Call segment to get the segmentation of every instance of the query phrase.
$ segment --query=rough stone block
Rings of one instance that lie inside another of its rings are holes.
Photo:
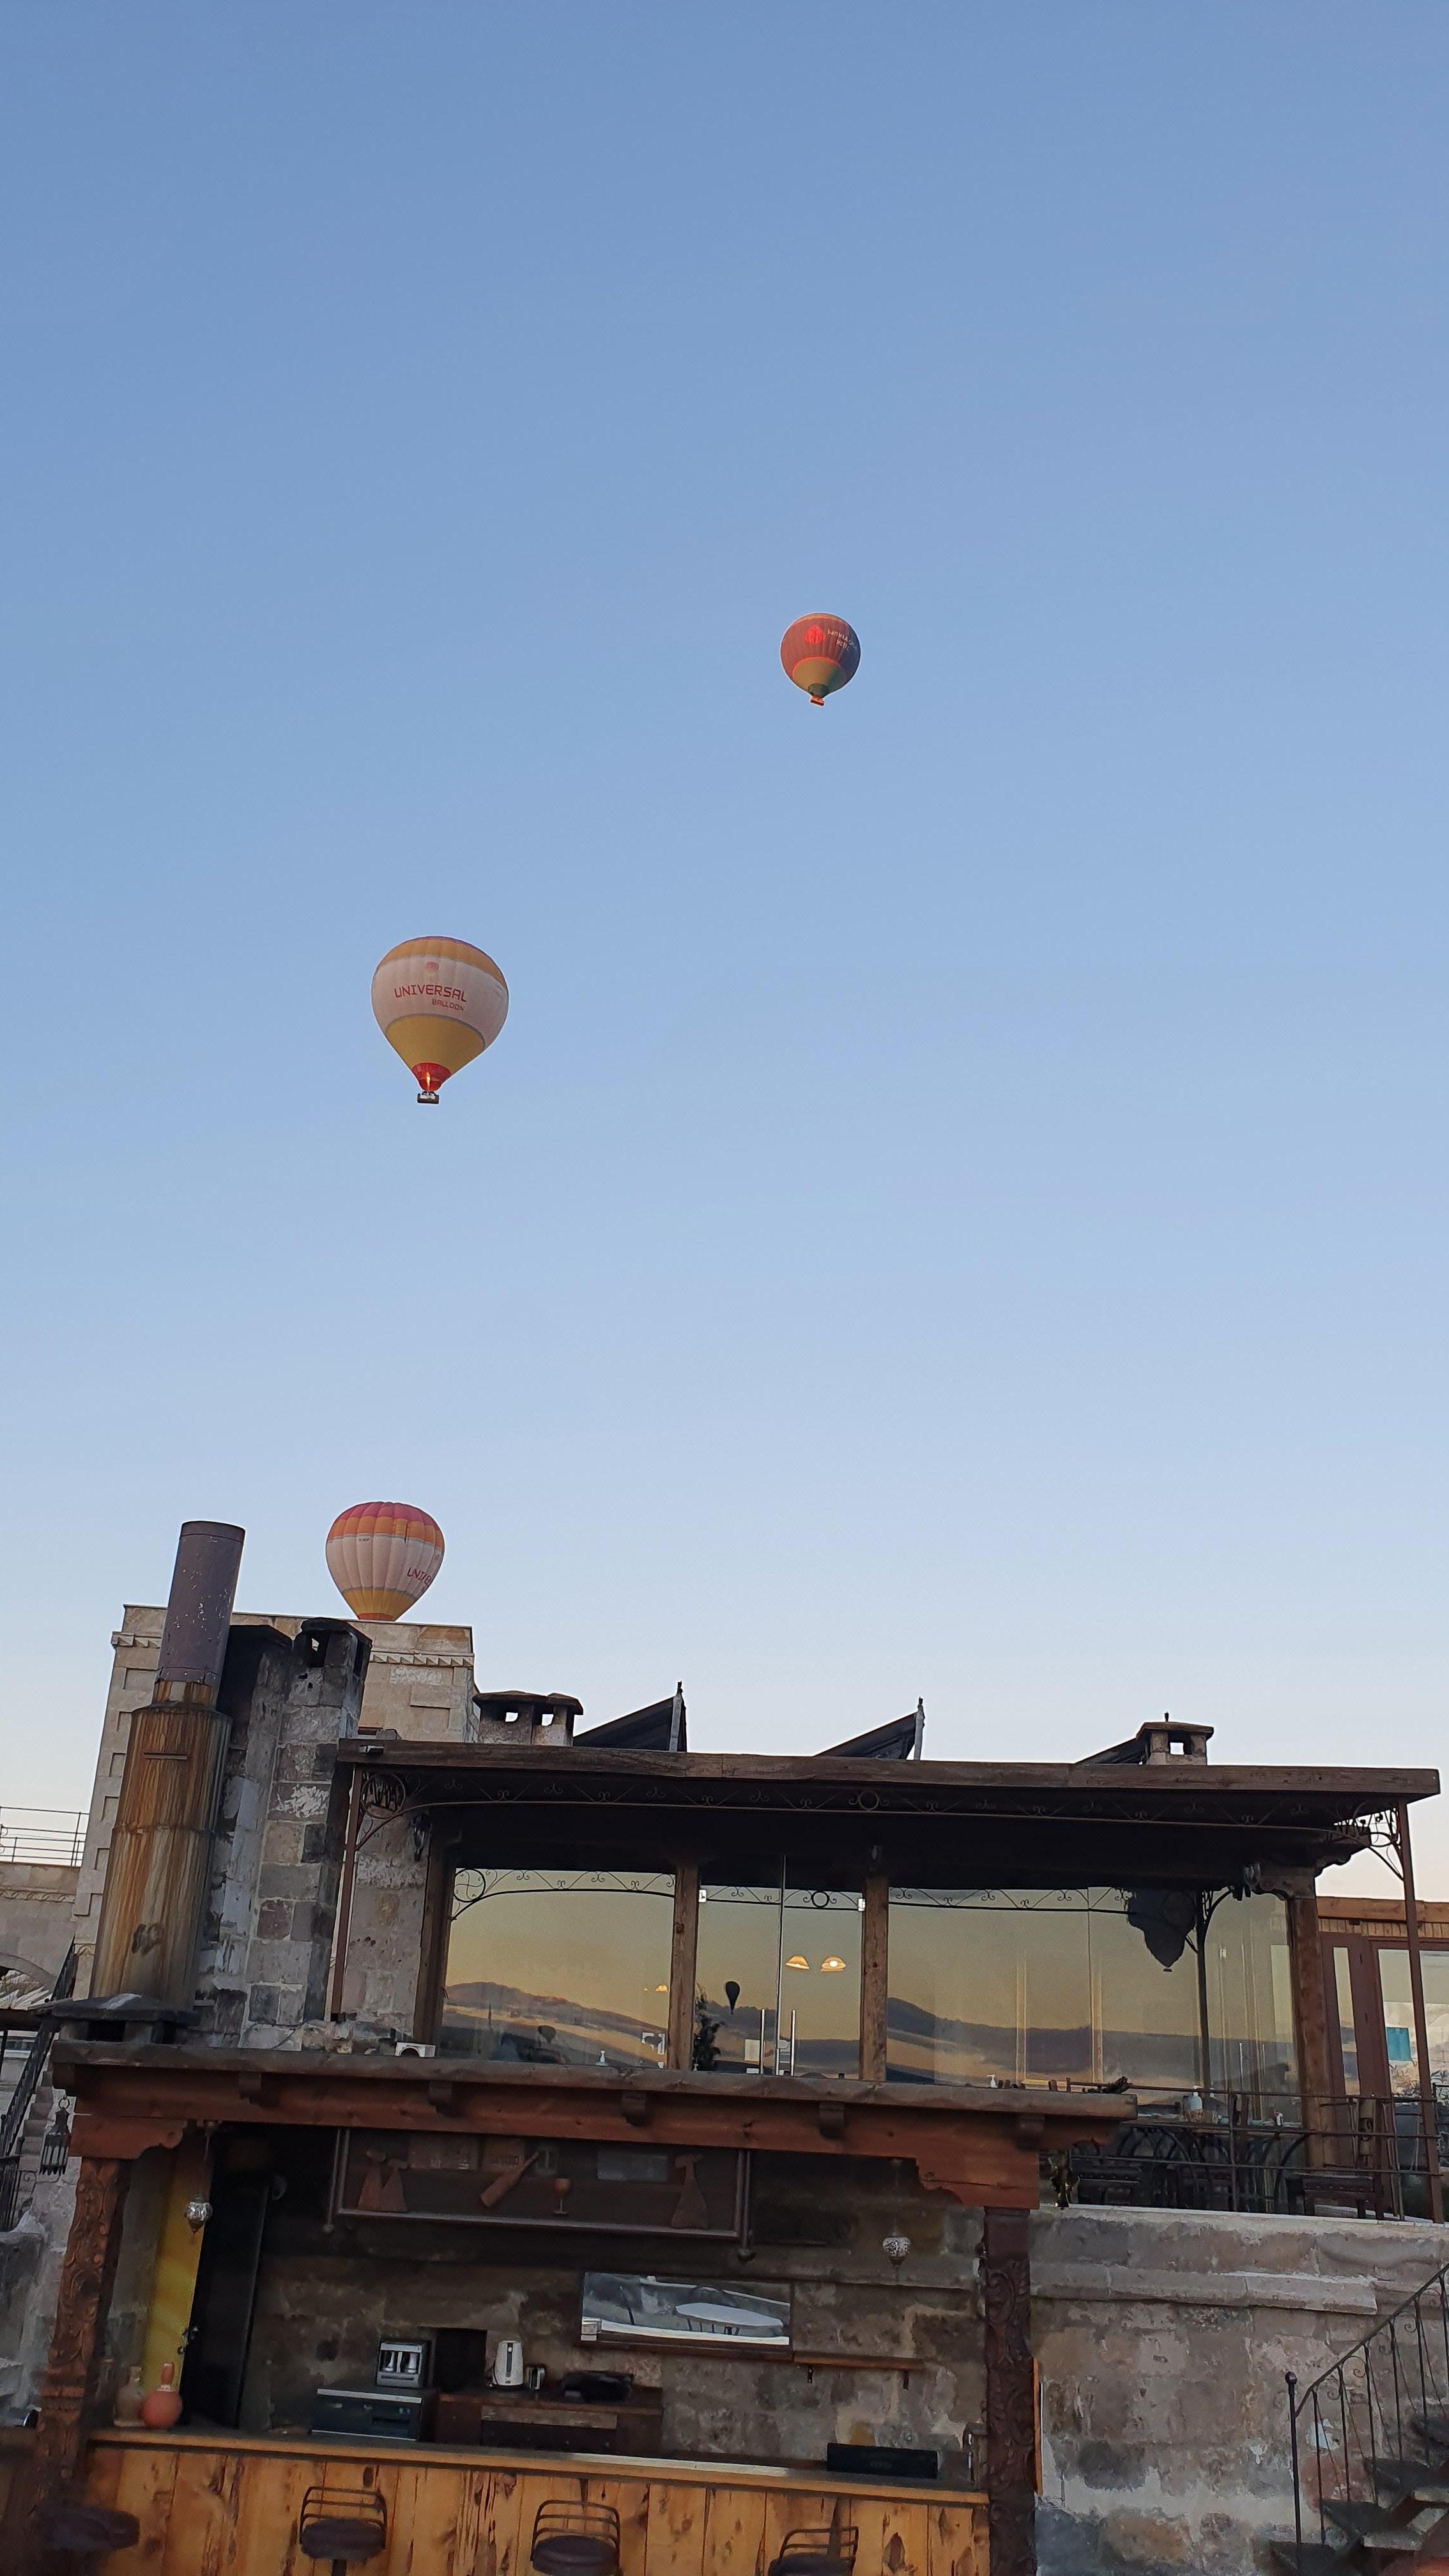
[[[258,1895],[264,1905],[267,1900],[309,1901],[315,1896],[317,1885],[317,1870],[298,1864],[292,1865],[264,1865],[258,1875]]]
[[[290,1819],[274,1816],[267,1822],[262,1841],[262,1859],[264,1867],[284,1867],[298,1865],[305,1857],[303,1846],[306,1829]]]

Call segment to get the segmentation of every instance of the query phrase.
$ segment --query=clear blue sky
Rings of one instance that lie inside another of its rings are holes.
[[[382,1494],[430,1507],[450,1544],[428,1611],[475,1624],[480,1678],[574,1688],[597,1720],[685,1681],[697,1743],[769,1749],[820,1744],[925,1699],[938,1756],[1078,1756],[1161,1710],[1215,1723],[1223,1758],[1438,1761],[1446,1674],[1445,1120],[1449,14],[1434,4],[764,6],[16,0],[0,20],[7,1004],[6,1796],[65,1804],[84,1794],[119,1604],[162,1597],[182,1516],[244,1522],[243,1607],[332,1607],[322,1537],[341,1505]],[[496,954],[514,997],[498,1047],[425,1114],[368,1013],[371,968],[396,939],[443,930]],[[815,607],[853,620],[864,658],[848,694],[814,714],[778,669],[781,629]],[[1449,1893],[1449,1833],[1425,1822],[1429,1882]]]

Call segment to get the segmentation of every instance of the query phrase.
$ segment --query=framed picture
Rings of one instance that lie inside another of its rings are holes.
[[[749,2154],[731,2149],[698,2150],[501,2136],[345,2131],[337,2133],[331,2217],[609,2233],[743,2241],[748,2217]]]
[[[580,2338],[584,2344],[618,2342],[717,2347],[747,2353],[788,2353],[792,2334],[789,2287],[725,2284],[596,2271],[583,2275]]]

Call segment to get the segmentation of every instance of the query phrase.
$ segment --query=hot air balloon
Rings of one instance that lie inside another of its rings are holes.
[[[333,1523],[326,1542],[326,1560],[331,1576],[356,1617],[367,1622],[399,1619],[432,1584],[444,1556],[444,1539],[438,1524],[425,1511],[397,1502],[368,1502],[344,1510]]]
[[[786,632],[780,647],[782,665],[792,681],[809,695],[812,705],[822,706],[826,696],[848,684],[859,665],[861,648],[853,628],[842,618],[823,613],[798,619]]]
[[[435,1106],[442,1083],[477,1057],[498,1036],[508,1012],[508,988],[499,967],[483,950],[453,938],[419,939],[403,942],[383,957],[372,978],[372,1008],[384,1035],[419,1081],[419,1103]]]

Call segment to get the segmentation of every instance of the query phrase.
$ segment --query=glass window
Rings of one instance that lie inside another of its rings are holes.
[[[1180,2096],[1203,2082],[1195,1899],[1189,1892],[1089,1890],[892,1890],[889,1925],[888,2073],[895,2080],[934,2082],[1127,2082],[1149,2098],[1154,2091]],[[1213,2085],[1263,2097],[1296,2091],[1285,1910],[1275,1897],[1216,1906],[1207,1931],[1208,2006]]]
[[[719,2070],[852,2077],[859,2072],[861,1935],[862,1897],[851,1891],[709,1884],[701,1892],[696,1968],[695,2065]]]
[[[1394,2093],[1416,2093],[1420,2082],[1407,1949],[1383,1947],[1377,1952],[1390,2083]],[[1422,1949],[1420,1953],[1432,2080],[1449,2079],[1449,1951]]]
[[[1217,1904],[1208,1927],[1208,2009],[1214,2088],[1244,2096],[1251,2110],[1271,2113],[1296,2096],[1298,2082],[1285,1906],[1279,1897],[1257,1896],[1238,1901],[1226,1899]]]
[[[497,2060],[624,2069],[665,2061],[674,1895],[672,1875],[597,1871],[469,1870],[456,1873],[438,2041],[441,2050]]]
[[[853,1892],[786,1889],[783,1909],[779,2071],[804,2077],[859,2076],[862,1897]]]
[[[1195,1925],[1179,1956],[1167,1967],[1149,1946],[1145,1931],[1127,1917],[1124,1899],[1092,1909],[1087,1919],[1093,1974],[1097,2052],[1096,2075],[1109,2083],[1123,2077],[1134,2086],[1166,2088],[1179,2093],[1202,2084],[1201,2047]],[[1152,1925],[1160,1950],[1171,1949],[1176,1931],[1187,1925],[1167,1925],[1165,1937]]]
[[[1334,1945],[1332,1952],[1340,2048],[1346,2093],[1356,2096],[1360,2088],[1356,2025],[1354,2012],[1349,1954],[1345,1945]]]

